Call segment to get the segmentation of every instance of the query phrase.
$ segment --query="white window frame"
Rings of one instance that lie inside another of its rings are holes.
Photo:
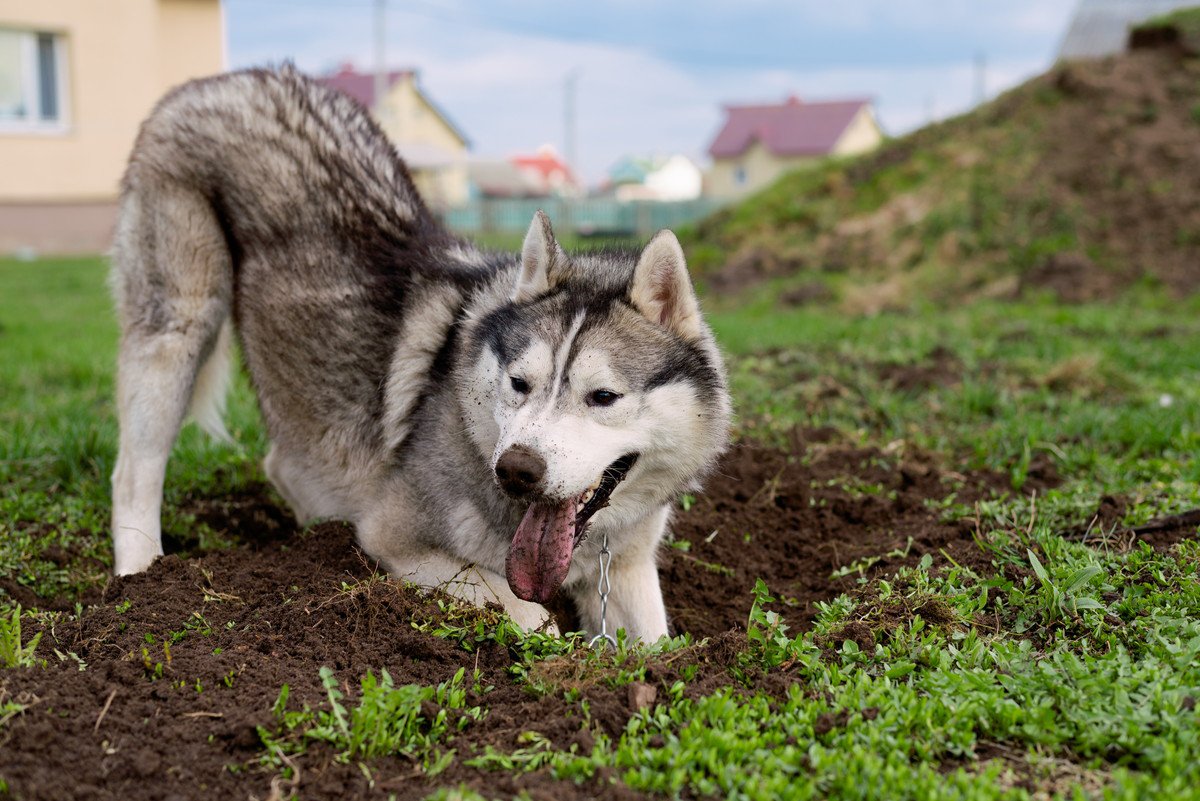
[[[30,113],[25,120],[0,119],[0,135],[9,134],[26,135],[30,134],[61,135],[70,131],[70,100],[68,93],[66,46],[66,37],[58,31],[11,28],[0,29],[21,35],[21,58],[25,82],[23,88],[24,95],[31,99]],[[58,109],[57,117],[52,120],[41,119],[40,71],[38,65],[37,39],[41,34],[53,37],[54,45],[55,87]]]

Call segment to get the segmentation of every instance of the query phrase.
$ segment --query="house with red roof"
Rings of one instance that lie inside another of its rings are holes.
[[[806,102],[792,95],[782,103],[762,105],[731,105],[725,107],[726,120],[707,151],[714,161],[706,179],[706,194],[717,199],[734,199],[767,186],[785,172],[823,157],[852,155],[875,149],[883,139],[883,134],[874,114],[870,101],[865,99]]]
[[[508,159],[532,186],[536,187],[538,195],[547,196],[576,197],[582,195],[583,188],[569,165],[561,154],[551,144],[544,144],[532,154],[520,154],[512,156]]]
[[[461,130],[421,87],[417,71],[412,69],[390,71],[384,76],[382,97],[376,97],[375,74],[356,71],[351,64],[345,64],[338,70],[317,80],[354,98],[371,111],[406,162],[416,185],[427,202],[435,208],[447,208],[467,202],[469,194],[467,159],[470,142]]]

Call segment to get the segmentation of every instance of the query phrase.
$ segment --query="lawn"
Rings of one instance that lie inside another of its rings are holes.
[[[663,582],[681,635],[651,648],[592,653],[580,639],[520,633],[495,613],[462,609],[392,584],[351,553],[349,534],[333,522],[302,533],[285,523],[258,465],[267,445],[247,382],[239,380],[230,404],[231,448],[186,428],[167,473],[164,530],[172,552],[145,577],[108,583],[107,490],[117,440],[112,400],[116,334],[100,259],[0,263],[0,753],[0,784],[19,798],[188,796],[327,797],[506,797],[963,798],[1200,798],[1200,539],[1200,368],[1200,305],[1137,288],[1113,303],[1066,306],[1038,297],[855,318],[821,306],[783,307],[768,287],[741,301],[711,298],[711,319],[731,365],[739,444],[705,496],[680,498],[675,540],[663,553]]]

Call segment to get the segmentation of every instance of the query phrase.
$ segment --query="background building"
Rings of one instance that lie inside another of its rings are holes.
[[[570,166],[551,144],[543,144],[532,154],[520,154],[512,156],[508,159],[537,189],[538,194],[543,196],[576,197],[583,195],[583,187]]]
[[[374,74],[356,72],[351,65],[345,65],[337,72],[319,79],[322,83],[354,97],[371,110],[408,165],[415,183],[427,202],[437,210],[464,203],[469,195],[467,156],[471,144],[465,135],[419,85],[419,73],[413,69],[398,70],[387,73],[383,99],[376,102]]]
[[[27,250],[51,252],[98,252],[110,246],[120,177],[140,123],[167,89],[189,79],[222,71],[226,62],[223,12],[220,0],[52,0],[3,0],[0,11],[0,253]]]
[[[701,196],[703,185],[703,173],[692,160],[681,154],[662,157],[641,157],[627,156],[618,161],[609,171],[608,184],[612,195],[619,200],[691,201]]]
[[[792,96],[781,104],[726,106],[726,121],[708,150],[714,162],[708,176],[706,194],[716,199],[733,199],[765,187],[785,172],[814,159],[834,155],[852,155],[875,149],[884,137],[869,101],[860,99],[809,103]]]

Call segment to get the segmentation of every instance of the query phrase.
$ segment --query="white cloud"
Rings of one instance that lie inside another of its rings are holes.
[[[903,64],[809,70],[791,69],[695,68],[677,65],[644,49],[597,42],[571,41],[477,25],[452,25],[452,15],[463,13],[446,6],[449,16],[390,12],[387,33],[388,65],[420,67],[425,88],[473,141],[476,154],[503,156],[550,142],[562,148],[565,75],[578,68],[578,151],[584,178],[594,183],[624,153],[681,152],[700,159],[722,120],[722,103],[776,100],[794,92],[805,98],[864,96],[875,98],[881,121],[890,134],[903,133],[929,121],[930,111],[939,119],[969,109],[975,94],[973,65],[969,60],[939,65]],[[231,51],[234,67],[292,58],[305,70],[324,71],[347,59],[368,70],[373,63],[370,5],[348,5],[342,13],[331,14],[327,8],[297,5],[279,19],[249,12],[244,4],[231,7]],[[974,13],[977,5],[960,0],[948,4],[904,3],[898,8],[853,0],[813,20],[829,18],[842,27],[863,25],[865,12],[951,18]],[[986,69],[989,97],[1047,66],[1050,53],[1041,58],[998,59]],[[1014,29],[1053,28],[1065,0],[1058,0],[1049,11],[1032,5],[1005,19]]]

